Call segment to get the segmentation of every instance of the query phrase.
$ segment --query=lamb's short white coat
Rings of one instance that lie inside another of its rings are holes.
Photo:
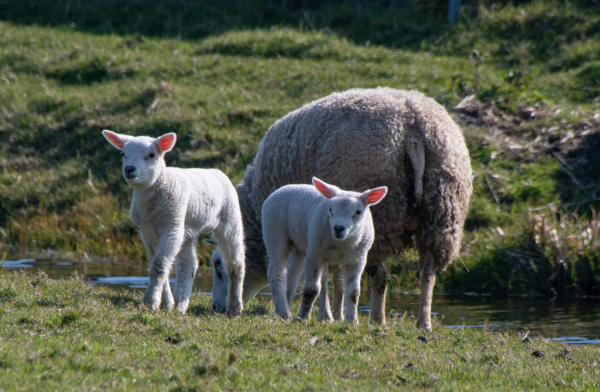
[[[106,130],[102,133],[112,145],[123,152],[123,174],[126,181],[134,188],[130,214],[133,223],[138,227],[150,261],[149,276],[150,283],[142,302],[155,311],[162,303],[169,310],[175,307],[182,313],[187,310],[194,277],[198,266],[198,261],[195,247],[200,234],[210,232],[219,241],[219,248],[227,273],[228,282],[227,303],[227,315],[240,316],[243,306],[241,295],[244,276],[244,254],[242,217],[236,191],[229,179],[220,171],[213,169],[185,169],[166,167],[164,155],[175,146],[176,136],[173,132],[156,138],[121,135]],[[169,275],[174,262],[177,282],[172,294],[169,284]]]
[[[372,218],[369,207],[379,202],[386,194],[388,188],[382,187],[360,193],[345,191],[314,178],[313,185],[290,185],[282,187],[268,197],[262,207],[262,224],[263,238],[267,252],[267,274],[277,314],[284,318],[291,318],[290,308],[292,298],[300,277],[300,270],[303,269],[304,281],[301,304],[297,316],[302,319],[309,318],[316,297],[328,288],[321,281],[330,264],[341,267],[342,285],[345,289],[345,319],[352,323],[357,323],[357,309],[360,290],[360,278],[367,260],[367,254],[373,243],[375,237]],[[318,319],[333,320],[329,307],[326,292],[323,292]]]

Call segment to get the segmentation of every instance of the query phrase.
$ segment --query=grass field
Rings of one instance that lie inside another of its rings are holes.
[[[120,155],[100,136],[102,128],[135,135],[177,132],[179,141],[167,164],[184,167],[217,167],[239,182],[264,133],[277,118],[311,100],[348,88],[384,86],[420,90],[451,109],[463,102],[452,114],[465,131],[475,173],[474,190],[461,259],[442,278],[447,291],[475,291],[504,295],[600,295],[598,220],[593,206],[598,207],[600,52],[600,13],[597,6],[585,1],[534,1],[517,6],[487,3],[466,8],[459,25],[449,29],[442,14],[428,8],[404,9],[374,5],[365,9],[356,1],[296,12],[265,2],[235,2],[231,10],[206,2],[132,2],[127,8],[117,1],[5,2],[0,18],[0,241],[9,251],[56,251],[144,263],[145,253],[128,215],[130,192],[120,174]],[[393,285],[414,286],[417,280],[414,251],[390,261]],[[211,250],[200,245],[199,252],[205,263]]]
[[[533,335],[530,343],[524,343],[518,335],[466,329],[448,330],[434,325],[434,333],[425,334],[416,328],[414,319],[392,318],[385,328],[369,326],[367,316],[361,317],[358,328],[344,323],[324,324],[295,322],[285,323],[274,315],[272,307],[253,301],[241,319],[230,319],[210,311],[209,297],[193,297],[189,312],[183,316],[164,312],[152,313],[141,308],[141,294],[119,294],[109,289],[88,286],[77,279],[52,282],[42,275],[0,274],[0,390],[160,390],[164,391],[251,390],[428,390],[449,391],[564,390],[591,391],[600,389],[597,346],[564,346]]]

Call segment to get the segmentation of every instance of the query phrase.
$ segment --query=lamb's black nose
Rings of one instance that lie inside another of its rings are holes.
[[[337,225],[338,226],[334,226],[334,230],[336,234],[338,234],[342,233],[345,229],[345,227]]]
[[[135,166],[126,166],[124,169],[124,170],[126,174],[130,174],[134,172],[136,168]]]

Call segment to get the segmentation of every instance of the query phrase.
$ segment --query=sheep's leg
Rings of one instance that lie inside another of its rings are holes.
[[[366,258],[359,260],[359,263],[348,265],[343,267],[343,277],[345,284],[345,295],[346,299],[345,304],[345,318],[347,322],[354,324],[358,324],[358,303],[360,292],[360,280],[362,272],[366,264]]]
[[[343,311],[344,297],[344,286],[343,275],[342,270],[340,266],[333,266],[333,285],[334,289],[333,304],[333,308],[332,310],[333,314],[333,318],[336,320],[343,321],[344,319]]]
[[[321,289],[319,295],[319,309],[317,317],[317,321],[324,321],[330,324],[333,320],[329,303],[328,292],[328,267],[326,266],[323,270],[321,278]]]
[[[307,254],[304,271],[304,286],[303,288],[301,304],[296,316],[302,319],[310,319],[311,312],[315,301],[321,290],[321,278],[324,268],[320,261],[316,258]]]
[[[153,310],[158,310],[161,302],[161,296],[165,290],[169,290],[170,295],[170,288],[168,284],[169,275],[173,259],[179,252],[184,236],[183,230],[169,233],[161,237],[157,251],[150,263],[149,274],[149,285],[143,297],[143,303]],[[179,226],[183,229],[183,224]]]
[[[194,279],[198,266],[198,261],[195,248],[196,238],[191,238],[184,242],[178,255],[175,260],[176,285],[173,295],[176,308],[181,314],[185,313],[188,307]],[[169,283],[165,283],[165,287],[167,287]]]
[[[267,248],[267,275],[271,292],[272,294],[276,314],[285,319],[290,319],[291,315],[286,297],[287,277],[287,272],[286,268],[288,257],[288,253],[286,249],[279,247],[273,249]]]
[[[226,238],[219,233],[215,232],[214,234],[219,244],[219,248],[221,252],[227,273],[228,277],[227,307],[226,314],[230,317],[237,317],[241,315],[243,308],[242,295],[245,270],[243,240],[241,234],[238,241],[233,241],[229,238]]]
[[[369,276],[371,288],[371,322],[383,325],[385,322],[385,301],[387,285],[387,276],[385,268],[379,258],[369,256],[368,263],[365,269]]]
[[[421,302],[419,316],[417,324],[417,327],[430,331],[431,329],[431,306],[435,281],[435,270],[433,257],[429,255],[425,255],[421,260],[420,277],[422,289],[421,292]]]
[[[305,255],[297,250],[289,255],[287,263],[287,276],[286,293],[286,297],[288,305],[288,309],[291,309],[292,305],[292,301],[300,280]]]

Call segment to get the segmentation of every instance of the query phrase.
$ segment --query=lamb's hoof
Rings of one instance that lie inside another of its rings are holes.
[[[184,306],[177,306],[176,309],[181,315],[182,313],[182,315],[186,313],[188,306],[186,305]]]
[[[148,297],[145,295],[142,302],[148,309],[155,312],[159,310],[160,306],[160,301],[156,301],[152,296],[148,296]]]
[[[213,310],[218,313],[224,313],[226,312],[226,308],[215,304],[213,304],[212,307]]]

